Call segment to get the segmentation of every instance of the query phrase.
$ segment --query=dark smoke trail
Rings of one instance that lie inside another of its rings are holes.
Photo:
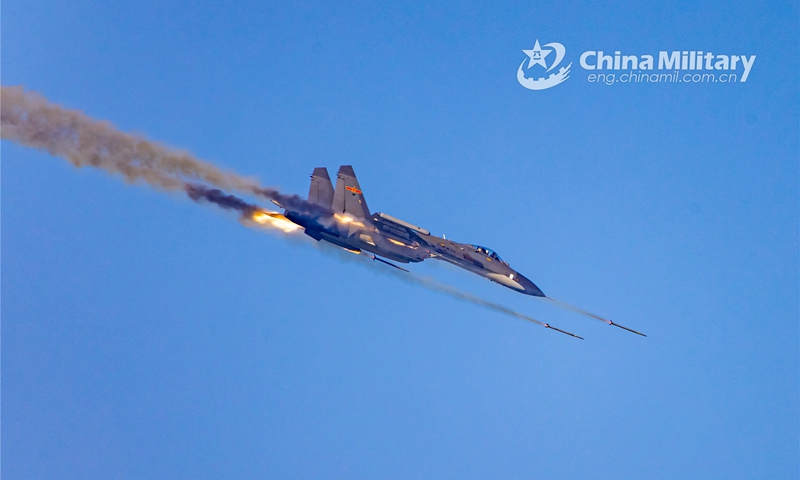
[[[121,132],[109,123],[95,120],[78,111],[65,109],[32,92],[25,92],[22,87],[0,87],[0,134],[2,138],[14,141],[28,147],[44,150],[55,156],[67,159],[77,167],[93,166],[121,176],[130,183],[145,182],[157,188],[168,190],[182,190],[186,183],[201,183],[246,193],[262,188],[255,180],[224,171],[208,163],[198,159],[188,152],[176,150],[146,139],[140,135]]]
[[[183,190],[195,201],[205,200],[223,208],[241,211],[243,219],[262,209],[225,193],[221,189],[266,198],[295,211],[306,214],[322,214],[320,208],[295,195],[286,195],[274,188],[262,187],[255,179],[244,177],[232,172],[222,170],[184,151],[179,151],[146,139],[140,135],[121,132],[109,123],[95,120],[78,111],[65,109],[32,92],[25,92],[22,87],[0,87],[0,137],[67,159],[77,167],[90,166],[102,169],[131,183],[143,182],[158,189],[173,191]],[[265,211],[265,216],[249,219],[262,226],[269,227],[274,226],[288,233],[292,228],[286,219]]]
[[[225,209],[232,209],[241,212],[243,217],[250,217],[256,212],[260,210],[258,206],[248,203],[242,199],[233,195],[229,195],[218,189],[213,189],[202,185],[188,184],[185,187],[187,194],[192,200],[198,202],[203,200],[217,205]]]
[[[292,194],[290,195],[284,194],[273,188],[254,187],[251,192],[275,202],[283,208],[291,210],[302,214],[322,216],[330,212],[318,205],[310,203],[297,195]]]
[[[52,155],[67,159],[77,167],[91,166],[103,169],[112,174],[121,176],[129,183],[144,182],[156,188],[174,191],[184,190],[186,184],[207,185],[230,191],[257,195],[276,202],[283,207],[305,214],[322,214],[321,208],[308,202],[296,195],[286,195],[276,189],[261,186],[256,179],[244,177],[232,172],[224,171],[209,163],[198,159],[189,152],[176,150],[146,139],[140,135],[121,132],[110,123],[95,120],[78,111],[66,109],[33,92],[25,92],[22,86],[10,87],[0,87],[0,136],[28,147],[46,151]]]

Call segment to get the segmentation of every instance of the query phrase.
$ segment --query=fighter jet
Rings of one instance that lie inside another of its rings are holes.
[[[303,228],[306,234],[318,241],[324,240],[354,253],[370,252],[373,259],[404,271],[409,271],[384,259],[402,263],[417,263],[432,258],[448,262],[523,294],[544,297],[544,293],[531,281],[513,269],[494,252],[486,247],[460,243],[432,235],[429,231],[381,212],[370,213],[352,166],[344,165],[338,170],[335,190],[325,167],[314,168],[307,203],[302,208],[278,205],[285,209],[284,217]]]

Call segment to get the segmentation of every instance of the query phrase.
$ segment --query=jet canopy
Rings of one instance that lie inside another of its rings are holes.
[[[497,254],[497,253],[488,248],[477,245],[472,245],[472,247],[476,249],[479,253],[483,254],[490,258],[498,261],[504,264],[508,265],[508,263],[502,260]]]

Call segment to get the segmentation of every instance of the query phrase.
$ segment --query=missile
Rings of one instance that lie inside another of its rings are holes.
[[[647,335],[637,331],[618,324],[617,324],[610,320],[608,320],[609,324],[636,334],[645,337],[647,337]]]
[[[392,263],[377,257],[378,256],[372,255],[372,259],[375,261],[378,261],[408,273],[410,273],[409,271]]]
[[[559,332],[579,339],[584,340],[584,338],[574,334],[558,328],[550,326],[549,324],[544,324],[544,327],[550,329],[554,330]]]

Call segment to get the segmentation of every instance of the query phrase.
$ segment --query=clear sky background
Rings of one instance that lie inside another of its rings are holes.
[[[441,265],[417,264],[412,269],[582,335],[584,342],[438,294],[312,248],[313,240],[293,241],[243,227],[231,215],[93,171],[2,141],[2,478],[798,478],[798,229],[798,2],[593,2],[592,6],[564,2],[404,5],[237,2],[65,2],[5,0],[2,11],[2,85],[24,85],[57,102],[286,190],[305,195],[313,167],[353,164],[369,206],[459,241],[489,246],[549,294],[648,333],[641,338]],[[584,49],[644,54],[689,49],[758,56],[746,84],[589,84],[576,59]],[[564,43],[574,75],[553,89],[533,93],[517,84],[516,69],[536,40]]]

